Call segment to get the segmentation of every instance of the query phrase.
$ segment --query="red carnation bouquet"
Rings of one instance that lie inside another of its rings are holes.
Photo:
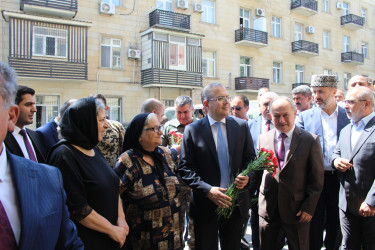
[[[261,148],[258,152],[257,156],[240,175],[244,176],[248,175],[250,172],[260,170],[262,171],[267,170],[271,174],[273,179],[277,171],[278,165],[278,160],[273,151],[263,148]],[[232,199],[231,203],[232,205],[227,208],[223,208],[217,207],[216,212],[218,215],[228,219],[231,215],[238,204],[236,204],[237,198],[238,200],[239,195],[242,190],[237,189],[235,184],[233,180],[225,194]]]
[[[179,133],[178,133],[175,131],[170,131],[169,134],[172,135],[173,143],[173,145],[181,145],[182,141],[182,139],[183,135]]]

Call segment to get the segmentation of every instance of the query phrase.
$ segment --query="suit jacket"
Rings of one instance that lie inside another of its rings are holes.
[[[36,156],[39,163],[46,163],[46,160],[42,153],[40,140],[38,134],[34,131],[27,128],[26,127],[26,131],[28,135],[31,140],[32,145],[33,145]],[[17,141],[14,137],[12,133],[8,131],[5,139],[4,142],[7,148],[11,153],[21,157],[25,157]]]
[[[317,107],[315,107],[308,110],[301,112],[298,117],[298,121],[296,125],[310,132],[319,136],[320,144],[322,149],[324,148],[323,145],[323,128],[321,118],[321,109]],[[345,109],[339,106],[338,107],[337,130],[337,138],[339,138],[340,134],[340,132],[350,121],[346,114]]]
[[[208,117],[205,117],[185,127],[181,149],[179,168],[179,173],[186,184],[192,188],[191,207],[190,212],[194,219],[208,219],[215,215],[215,210],[217,207],[212,201],[207,198],[207,195],[212,186],[220,186],[220,171],[217,152]],[[231,166],[231,176],[234,177],[240,172],[247,167],[247,165],[255,156],[253,145],[247,122],[237,118],[228,116],[226,119],[226,126],[229,156],[229,166]],[[242,192],[239,199],[241,215],[245,217],[248,212],[250,202],[248,192]]]
[[[78,237],[76,228],[74,224],[69,218],[69,214],[66,204],[66,195],[63,186],[61,173],[58,169],[47,165],[36,163],[25,158],[16,156],[7,151],[7,158],[10,165],[12,176],[18,199],[21,218],[21,232],[19,246],[19,250],[28,249],[83,249],[83,243]]]
[[[351,131],[352,125],[350,124],[345,127],[341,132],[342,136],[340,138],[332,157],[332,162],[339,157],[347,159],[354,165],[344,173],[338,171],[340,184],[339,201],[339,207],[344,211],[349,210],[352,214],[359,215],[358,211],[363,201],[364,201],[371,206],[375,207],[375,170],[374,166],[375,158],[375,117],[370,120],[361,134],[353,150],[351,150]]]
[[[252,139],[253,140],[254,150],[257,151],[257,144],[258,138],[261,133],[262,125],[262,114],[255,119],[250,121],[249,124],[249,128]]]
[[[45,159],[47,159],[47,156],[50,148],[54,145],[59,141],[57,128],[57,124],[55,123],[54,118],[52,120],[37,129],[36,132],[39,136],[39,137],[41,144],[41,148],[40,149]]]
[[[321,150],[318,137],[296,126],[293,135],[289,150],[282,170],[278,169],[276,175],[272,179],[272,175],[266,171],[258,171],[251,176],[250,192],[256,188],[261,182],[259,197],[259,215],[267,220],[271,220],[279,215],[283,222],[289,224],[297,224],[299,218],[295,215],[301,210],[313,215],[323,187],[324,174],[322,150]],[[276,130],[273,129],[268,132],[260,135],[258,142],[258,148],[265,148],[275,151],[274,141]]]

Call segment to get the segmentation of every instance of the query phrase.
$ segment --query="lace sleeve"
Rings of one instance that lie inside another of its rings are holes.
[[[85,205],[85,206],[78,209],[72,211],[71,214],[72,219],[79,222],[80,221],[86,217],[91,213],[93,209],[88,205]]]

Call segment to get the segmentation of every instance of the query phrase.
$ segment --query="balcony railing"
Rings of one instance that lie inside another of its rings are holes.
[[[149,23],[150,27],[156,26],[169,28],[176,29],[190,30],[190,15],[169,11],[162,10],[158,9],[156,9],[150,13],[149,14]]]
[[[310,88],[310,84],[308,83],[295,83],[293,84],[292,85],[292,90],[297,87],[303,85],[309,86]]]
[[[21,0],[21,6],[22,6],[26,5],[24,4],[31,5],[42,7],[46,7],[64,10],[73,11],[77,11],[78,9],[78,0]]]
[[[355,52],[343,52],[345,53],[341,53],[341,62],[345,63],[358,64],[363,64],[364,62],[364,58],[363,54],[362,54]]]
[[[291,10],[303,15],[308,16],[313,15],[318,13],[318,2],[313,0],[293,0],[291,3]]]
[[[235,43],[237,44],[241,44],[249,46],[258,47],[263,47],[268,45],[268,33],[263,31],[247,28],[241,28],[237,30],[235,30]]]
[[[164,86],[169,87],[167,86],[176,87],[202,87],[202,73],[173,70],[154,68],[149,68],[151,69],[142,70],[141,75],[141,81],[143,86],[146,87]]]
[[[238,77],[236,78],[235,79],[235,90],[238,91],[254,90],[255,91],[259,90],[261,88],[265,87],[269,88],[269,79],[264,78],[250,77]]]
[[[303,40],[299,40],[299,41],[292,42],[292,52],[295,53],[301,54],[307,56],[315,56],[319,54],[319,45],[316,43],[311,42]]]
[[[362,17],[352,14],[347,14],[349,15],[341,16],[341,25],[342,25],[347,28],[351,30],[356,30],[362,28],[364,24],[364,20]]]

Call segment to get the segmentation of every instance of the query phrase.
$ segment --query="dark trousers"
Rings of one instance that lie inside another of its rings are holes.
[[[324,179],[324,183],[323,190],[321,194],[313,217],[311,222],[310,229],[310,250],[320,250],[323,244],[323,235],[324,227],[326,230],[326,234],[324,242],[325,248],[328,250],[335,250],[339,249],[341,242],[342,237],[340,229],[338,201],[339,189],[339,181],[337,176],[335,172],[325,171]]]
[[[218,236],[220,239],[220,245],[222,250],[236,250],[240,249],[240,246],[242,234],[241,234],[243,226],[244,219],[241,215],[238,206],[229,219],[218,218],[216,214],[209,219],[205,219],[193,218],[194,225],[195,245],[195,250],[218,250]]]
[[[252,233],[252,245],[254,250],[259,250],[259,221],[258,206],[258,202],[256,202],[251,208],[250,222]]]
[[[364,217],[357,215],[355,215],[348,211],[345,212],[340,209],[340,222],[342,234],[343,235],[342,248],[344,250],[355,250],[359,249],[368,250],[375,250],[375,217]]]

